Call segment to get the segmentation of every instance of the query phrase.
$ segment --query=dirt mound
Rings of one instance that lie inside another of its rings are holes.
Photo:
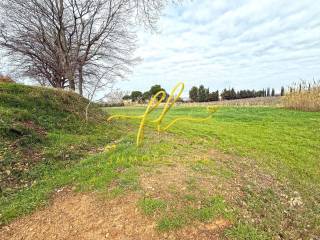
[[[19,84],[11,83],[10,78],[0,76],[0,162],[0,193],[6,196],[14,191],[31,185],[35,179],[28,174],[34,166],[48,159],[56,160],[54,156],[59,156],[59,153],[48,154],[47,148],[54,153],[55,149],[49,144],[55,141],[50,140],[50,133],[56,133],[59,131],[69,134],[82,134],[87,131],[85,128],[94,127],[103,122],[105,115],[94,103],[89,112],[89,123],[86,122],[85,112],[88,104],[88,100],[72,92],[42,87],[36,87]],[[81,153],[87,153],[87,149],[83,149]],[[65,160],[63,153],[60,159]],[[66,155],[70,155],[71,151],[67,151]],[[76,156],[80,156],[79,151]]]

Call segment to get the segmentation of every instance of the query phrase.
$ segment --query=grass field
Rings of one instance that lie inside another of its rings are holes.
[[[172,234],[178,239],[184,239],[185,235],[196,236],[207,233],[203,239],[215,239],[208,233],[217,232],[219,238],[238,239],[311,239],[320,236],[320,169],[319,165],[320,147],[320,112],[312,113],[265,107],[222,107],[211,120],[202,123],[180,122],[175,125],[168,132],[158,135],[151,123],[146,127],[144,144],[139,149],[135,145],[135,137],[139,122],[135,120],[118,120],[111,123],[91,123],[86,127],[71,129],[48,125],[49,119],[31,119],[46,130],[46,134],[41,141],[33,142],[34,135],[28,135],[28,148],[33,147],[48,160],[34,164],[25,174],[18,178],[32,183],[16,188],[8,187],[2,190],[0,201],[0,217],[2,224],[9,224],[13,219],[31,212],[47,204],[53,192],[65,186],[71,187],[76,192],[94,193],[106,202],[112,199],[120,199],[135,193],[137,197],[135,204],[140,213],[155,224],[155,231],[163,237]],[[176,107],[169,112],[165,121],[181,116],[203,117],[208,116],[204,107]],[[124,114],[137,115],[143,113],[144,108],[111,108],[103,109],[109,114]],[[13,158],[9,153],[10,139],[7,138],[2,147],[3,159],[1,163],[8,165]],[[2,113],[9,114],[8,109],[20,111],[12,105],[8,104],[1,107]],[[81,120],[72,120],[67,116],[63,119],[80,124]],[[67,160],[61,156],[61,151],[69,156]],[[25,113],[24,120],[33,117]],[[149,117],[156,117],[160,109]]]
[[[212,149],[216,149],[226,155],[221,171],[217,169],[219,154],[212,154],[203,160],[189,162],[196,171],[212,172],[206,168],[213,168],[214,174],[226,175],[227,180],[222,180],[218,183],[226,186],[230,178],[241,178],[243,182],[241,197],[235,193],[232,186],[226,194],[227,198],[234,194],[239,198],[233,204],[237,205],[242,202],[237,209],[241,212],[245,205],[250,216],[248,220],[260,231],[272,237],[279,235],[294,238],[319,235],[320,187],[320,170],[319,165],[320,147],[319,143],[320,135],[320,114],[287,110],[276,108],[256,108],[222,108],[211,121],[204,123],[180,122],[169,131],[179,139],[187,139],[184,147],[186,152],[192,151],[187,155],[192,158],[204,151]],[[171,111],[167,118],[168,121],[180,116],[205,117],[206,113],[205,108],[196,107],[190,108],[179,107]],[[107,109],[114,114],[125,113],[135,115],[142,114],[143,108],[120,109]],[[238,239],[237,232],[242,232],[241,227],[231,230]],[[196,148],[191,151],[186,148]],[[152,128],[147,131],[154,132]],[[146,141],[145,145],[151,144]],[[155,112],[154,116],[160,113]]]

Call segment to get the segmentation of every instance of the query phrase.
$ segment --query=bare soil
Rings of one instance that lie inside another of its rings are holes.
[[[221,239],[225,229],[233,225],[226,220],[219,218],[207,223],[196,222],[181,229],[168,232],[160,232],[157,228],[157,218],[144,215],[138,207],[138,201],[144,197],[159,198],[168,201],[177,201],[179,206],[182,196],[192,193],[198,196],[210,196],[218,194],[223,196],[228,201],[241,207],[243,216],[257,222],[259,221],[259,216],[251,216],[247,209],[246,204],[242,201],[244,194],[243,189],[249,182],[258,187],[260,191],[273,186],[278,195],[282,187],[271,175],[261,172],[254,161],[223,153],[216,150],[210,150],[209,152],[192,156],[185,162],[175,162],[171,164],[155,166],[149,169],[141,169],[140,182],[140,189],[134,192],[130,192],[112,199],[101,198],[97,193],[76,193],[67,188],[56,192],[52,198],[49,206],[30,215],[19,219],[0,229],[0,239],[21,239],[28,240],[47,239],[66,239],[70,240],[75,239],[79,240],[84,239],[109,239],[116,240],[120,239],[137,240],[183,239],[208,240]],[[208,174],[192,170],[192,164],[202,159],[214,159],[217,168],[226,166],[233,171],[234,176],[230,178],[213,174]],[[191,189],[193,183],[196,189]],[[264,210],[262,214],[268,214]]]
[[[7,226],[0,229],[0,239],[6,240],[13,239],[36,240],[44,239],[48,240],[55,239],[64,239],[73,240],[90,239],[94,240],[105,239],[119,240],[126,239],[156,240],[165,239],[192,239],[205,240],[218,239],[224,229],[232,225],[224,219],[216,219],[209,223],[196,223],[178,230],[169,232],[159,232],[156,227],[156,220],[151,217],[145,216],[137,207],[139,199],[147,195],[154,197],[160,197],[166,199],[174,198],[174,194],[171,189],[177,189],[181,195],[187,188],[187,180],[189,176],[189,170],[181,165],[174,165],[172,166],[163,166],[149,174],[143,174],[140,179],[142,191],[138,192],[132,192],[114,199],[102,199],[93,193],[76,193],[69,189],[64,189],[57,192],[53,197],[49,206],[30,215],[17,220]]]
[[[92,194],[81,194],[75,193],[69,190],[64,190],[55,196],[50,206],[29,216],[27,216],[14,222],[0,231],[0,239],[28,239],[32,240],[41,239],[100,239],[159,239],[154,229],[154,223],[139,213],[136,207],[137,195],[131,194],[124,197],[106,202],[102,201]]]

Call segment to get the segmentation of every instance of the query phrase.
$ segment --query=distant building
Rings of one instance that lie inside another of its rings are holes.
[[[132,105],[133,103],[131,99],[126,99],[128,100],[123,100],[124,105]]]

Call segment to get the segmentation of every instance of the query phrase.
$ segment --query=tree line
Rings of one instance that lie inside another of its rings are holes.
[[[220,94],[219,90],[214,91],[210,91],[209,88],[205,88],[203,84],[198,87],[194,86],[190,89],[189,94],[189,100],[193,102],[209,102],[223,100],[230,100],[250,98],[263,97],[273,97],[277,95],[274,88],[271,89],[269,88],[256,91],[257,90],[241,90],[235,91],[235,88],[228,89],[224,89]],[[147,102],[154,95],[160,91],[167,91],[160,85],[154,85],[149,90],[145,92],[137,91],[133,91],[129,94],[125,95],[122,99],[123,100],[142,103]],[[281,91],[280,95],[283,96],[285,95],[285,88],[281,86]],[[178,101],[182,102],[184,99],[179,99]],[[167,92],[167,97],[169,96]]]
[[[125,95],[123,98],[123,100],[129,100],[133,102],[137,102],[141,103],[146,102],[153,96],[156,94],[160,91],[165,91],[168,98],[168,95],[165,89],[162,88],[161,85],[153,85],[150,89],[150,90],[145,92],[137,91],[132,91],[130,95]]]
[[[228,100],[243,99],[247,98],[266,97],[272,97],[276,96],[275,89],[273,88],[271,89],[269,88],[256,91],[257,90],[239,90],[237,91],[233,88],[229,89],[225,89],[219,94],[218,90],[211,92],[210,92],[209,88],[206,88],[202,85],[198,86],[200,87],[193,86],[189,92],[189,99],[194,102],[207,102],[223,100]],[[284,97],[285,91],[284,87],[281,87],[281,91],[280,95]]]
[[[275,91],[274,89],[270,90],[270,88],[256,91],[257,90],[243,90],[235,91],[233,87],[232,89],[224,89],[222,93],[221,92],[221,97],[223,100],[227,100],[242,99],[247,98],[266,97],[275,96]]]
[[[217,91],[210,92],[209,88],[206,88],[202,85],[198,86],[200,87],[193,86],[189,92],[189,97],[191,101],[196,102],[206,102],[215,101],[219,101],[219,93],[218,89]]]

